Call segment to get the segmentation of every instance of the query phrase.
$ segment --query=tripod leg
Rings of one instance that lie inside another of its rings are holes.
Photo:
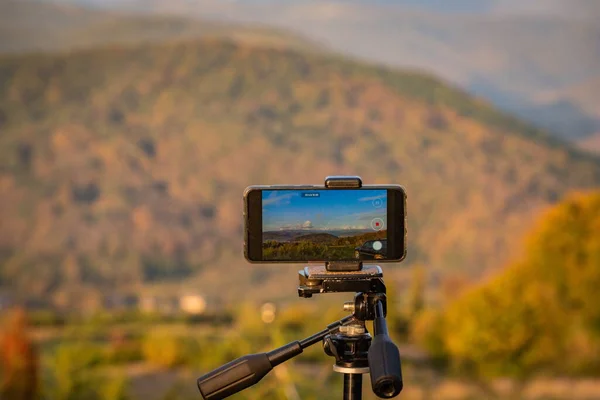
[[[343,400],[362,400],[362,374],[352,374],[344,373],[344,395]]]

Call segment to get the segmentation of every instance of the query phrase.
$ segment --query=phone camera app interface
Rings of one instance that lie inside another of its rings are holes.
[[[268,260],[347,260],[358,259],[362,260],[385,259],[387,252],[387,190],[264,190],[262,194],[263,235],[262,242],[263,259]]]

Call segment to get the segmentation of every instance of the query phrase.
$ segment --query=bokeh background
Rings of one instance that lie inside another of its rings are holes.
[[[249,265],[242,257],[242,191],[248,184],[320,184],[328,174],[360,175],[367,183],[401,183],[408,192],[409,248],[405,262],[384,266],[389,295],[389,325],[403,355],[406,399],[600,399],[600,15],[597,0],[550,0],[534,2],[503,0],[296,1],[292,0],[0,0],[0,399],[168,400],[198,398],[195,377],[241,355],[268,350],[311,334],[343,316],[342,305],[352,294],[297,298],[297,265]],[[316,345],[234,399],[328,399],[341,397],[342,378],[331,370],[332,361]],[[365,379],[365,399],[375,399]]]

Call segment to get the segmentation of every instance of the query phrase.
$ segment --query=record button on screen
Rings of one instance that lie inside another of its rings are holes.
[[[371,222],[371,226],[373,230],[378,231],[382,229],[383,229],[383,220],[380,218],[374,218]]]

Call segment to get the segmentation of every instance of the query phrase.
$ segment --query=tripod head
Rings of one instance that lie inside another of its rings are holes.
[[[306,268],[299,272],[299,284],[298,290],[300,297],[310,297],[316,293],[339,292],[351,292],[358,288],[367,290],[356,293],[353,300],[344,304],[344,310],[353,314],[329,325],[323,330],[303,340],[292,342],[270,352],[244,356],[198,378],[197,383],[204,400],[218,400],[223,399],[257,383],[274,367],[303,352],[303,349],[321,341],[326,354],[335,358],[334,371],[344,374],[344,399],[361,399],[362,387],[362,374],[370,372],[372,391],[381,398],[391,398],[397,396],[403,387],[399,349],[390,339],[385,318],[387,305],[382,273],[380,266],[367,266],[364,271],[350,272],[326,272],[322,266]],[[373,337],[366,331],[365,323],[368,319],[373,321]]]
[[[373,265],[361,266],[361,270],[354,270],[346,271],[342,270],[336,271],[331,271],[327,270],[327,266],[319,265],[308,266],[298,272],[299,276],[299,282],[298,293],[300,297],[309,298],[314,294],[344,292],[380,293],[385,294],[386,288],[383,279],[383,273],[381,268],[377,265]]]

